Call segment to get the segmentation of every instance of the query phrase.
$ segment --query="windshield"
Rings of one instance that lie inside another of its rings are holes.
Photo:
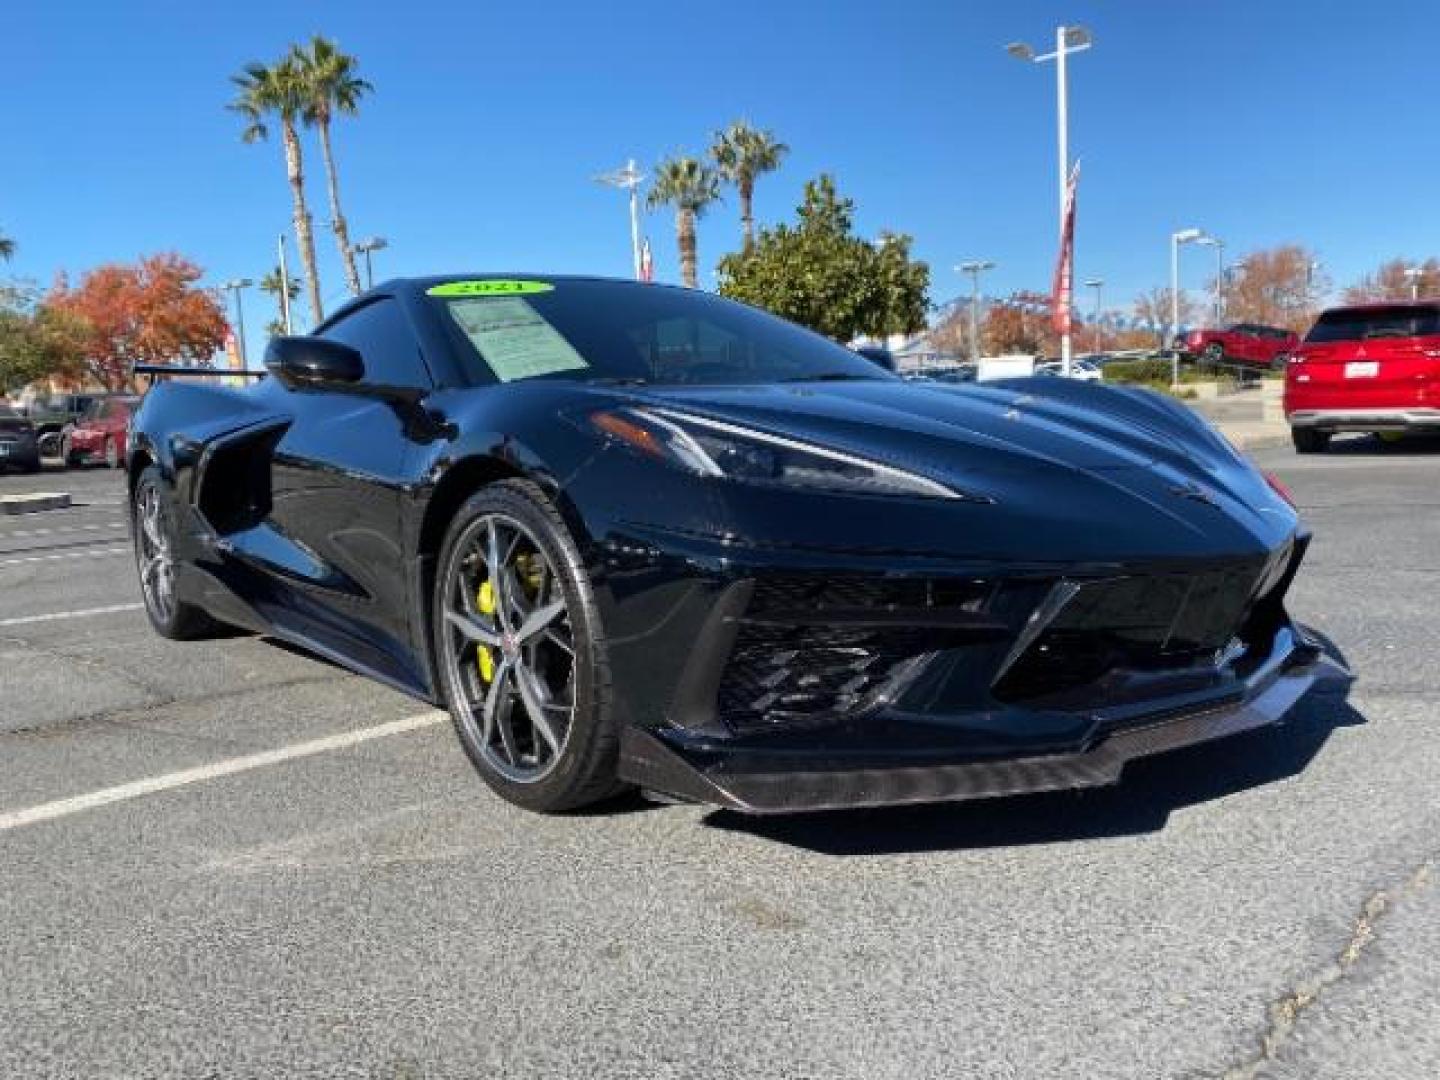
[[[704,292],[615,281],[554,281],[499,284],[532,285],[522,292],[437,297],[463,344],[467,362],[479,375],[503,382],[540,378],[681,385],[747,384],[834,379],[894,379],[874,363],[825,338],[763,312]]]
[[[1440,309],[1430,306],[1396,305],[1392,306],[1358,309],[1340,309],[1325,312],[1306,336],[1306,341],[1312,343],[1361,340],[1390,337],[1410,337],[1440,334]]]

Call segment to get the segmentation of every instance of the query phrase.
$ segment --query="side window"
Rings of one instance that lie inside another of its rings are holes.
[[[382,298],[352,312],[324,331],[320,336],[348,345],[360,352],[365,366],[364,381],[372,384],[412,388],[428,388],[431,383],[420,353],[419,346],[398,303],[392,299]]]

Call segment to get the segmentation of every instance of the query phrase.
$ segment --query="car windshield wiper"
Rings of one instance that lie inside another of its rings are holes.
[[[642,376],[605,376],[585,380],[589,385],[610,386],[642,386],[649,385],[651,380]]]

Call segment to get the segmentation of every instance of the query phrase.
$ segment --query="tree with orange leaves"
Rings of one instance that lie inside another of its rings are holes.
[[[1388,301],[1409,301],[1412,297],[1426,299],[1440,296],[1440,259],[1432,257],[1422,262],[1413,262],[1400,258],[1389,260],[1346,290],[1342,296],[1346,304],[1358,304]]]
[[[62,275],[47,297],[47,306],[77,317],[87,326],[86,363],[92,375],[108,389],[119,390],[129,387],[134,363],[207,363],[223,345],[228,327],[221,304],[213,291],[197,287],[202,271],[196,264],[172,252],[144,257],[135,264],[107,264],[86,272],[72,289]]]

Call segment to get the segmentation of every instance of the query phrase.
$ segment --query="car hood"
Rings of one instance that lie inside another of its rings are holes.
[[[1093,515],[1114,525],[1147,508],[1186,533],[1217,533],[1238,525],[1247,536],[1268,545],[1296,522],[1254,467],[1190,410],[1152,393],[1051,377],[967,385],[919,384],[877,380],[742,387],[649,387],[630,396],[633,402],[756,428],[860,455],[940,480],[962,491],[1015,508],[1026,505],[1040,515],[1058,499],[1085,516]],[[1220,527],[1214,510],[1223,509],[1227,524]]]

